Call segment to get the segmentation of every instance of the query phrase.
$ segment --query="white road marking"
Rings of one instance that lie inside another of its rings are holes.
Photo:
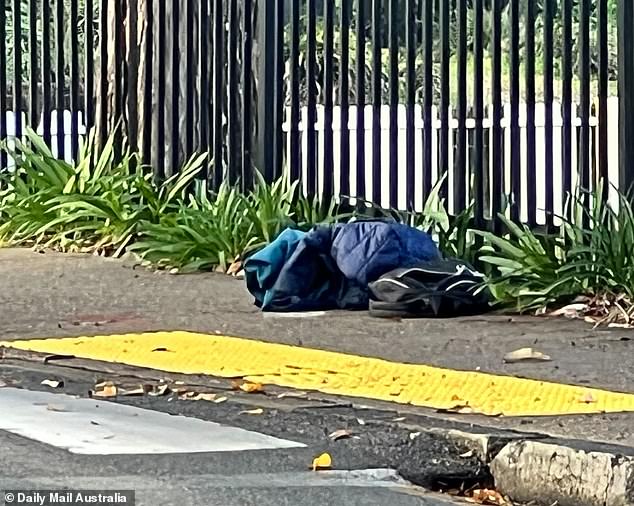
[[[210,452],[292,448],[305,447],[300,443],[276,438],[259,433],[184,416],[174,416],[164,413],[105,401],[77,398],[68,395],[11,388],[0,388],[0,429],[31,439],[62,448],[77,454],[105,455],[116,454],[154,454]]]

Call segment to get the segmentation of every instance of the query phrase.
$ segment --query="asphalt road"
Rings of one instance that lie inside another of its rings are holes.
[[[327,405],[295,399],[259,400],[257,396],[233,397],[229,394],[229,400],[221,404],[203,401],[180,400],[174,395],[155,397],[124,397],[116,400],[129,405],[216,422],[302,443],[306,447],[289,449],[147,455],[79,455],[4,431],[0,431],[0,490],[76,488],[98,490],[136,490],[136,505],[214,505],[222,506],[315,504],[320,505],[385,505],[402,506],[455,504],[449,496],[437,495],[413,484],[406,479],[438,488],[458,486],[483,472],[476,458],[460,456],[461,450],[442,437],[429,434],[414,434],[388,419],[393,414],[367,409],[353,409],[348,406]],[[45,391],[83,397],[104,374],[55,366],[4,361],[0,366],[0,381],[6,385],[32,391]],[[309,469],[313,458],[326,450],[332,455],[333,467],[331,471],[314,472]],[[349,428],[356,437],[333,441],[328,436],[332,431]],[[53,389],[40,384],[43,379],[63,380],[63,388]],[[256,405],[264,406],[263,413],[257,416],[245,415],[244,411]],[[131,379],[109,374],[107,378],[118,384],[127,384]]]
[[[40,254],[26,250],[0,249],[0,339],[107,334],[151,330],[189,330],[240,336],[384,358],[397,361],[422,363],[459,369],[488,371],[630,392],[634,391],[634,335],[630,329],[594,330],[588,324],[566,320],[524,317],[490,316],[466,319],[400,321],[374,319],[363,313],[334,312],[317,318],[282,318],[262,314],[255,308],[243,282],[223,275],[208,274],[180,276],[150,272],[129,262],[80,255]],[[566,438],[587,439],[634,446],[634,414],[502,419],[478,417],[443,417],[507,429],[528,430]],[[506,352],[529,346],[553,357],[551,362],[504,364],[503,357]]]

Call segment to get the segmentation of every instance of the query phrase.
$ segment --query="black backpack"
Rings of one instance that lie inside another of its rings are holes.
[[[456,259],[439,259],[421,263],[409,268],[401,268],[388,272],[369,285],[371,297],[370,304],[370,315],[378,317],[403,317],[407,318],[464,316],[485,313],[490,307],[490,295],[484,283],[484,276],[467,263]]]

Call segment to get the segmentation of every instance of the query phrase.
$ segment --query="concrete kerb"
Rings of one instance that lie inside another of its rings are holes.
[[[634,506],[634,448],[578,441],[509,433],[493,434],[474,433],[457,430],[448,430],[445,435],[467,451],[472,451],[486,464],[498,491],[517,502],[549,506]]]
[[[621,506],[634,505],[634,448],[580,440],[555,438],[542,433],[499,429],[484,425],[478,425],[419,414],[413,423],[397,423],[413,432],[434,432],[445,437],[464,452],[470,452],[479,459],[493,479],[498,490],[515,501],[548,506]],[[89,370],[133,374],[150,378],[181,377],[127,366],[114,366],[102,362],[72,359],[74,366]],[[356,399],[316,393],[303,400],[328,401],[338,406],[344,398],[347,406],[352,408],[399,412],[400,406],[391,406],[387,403],[361,403]],[[42,362],[42,354],[24,352],[5,349],[3,358]],[[416,472],[410,465],[417,462],[416,454],[403,455],[402,466]],[[246,396],[240,402],[249,402],[250,398]],[[213,379],[214,383],[222,383],[222,380]],[[408,415],[415,415],[408,409]]]

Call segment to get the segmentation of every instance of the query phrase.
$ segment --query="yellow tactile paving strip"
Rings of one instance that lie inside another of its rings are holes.
[[[459,371],[421,365],[390,362],[385,360],[232,337],[181,332],[154,333],[0,342],[0,346],[45,353],[71,355],[82,358],[113,362],[179,373],[204,374],[222,377],[242,377],[250,381],[334,394],[384,400],[424,407],[490,415],[523,416],[577,414],[634,411],[634,395],[568,385],[475,372]]]

